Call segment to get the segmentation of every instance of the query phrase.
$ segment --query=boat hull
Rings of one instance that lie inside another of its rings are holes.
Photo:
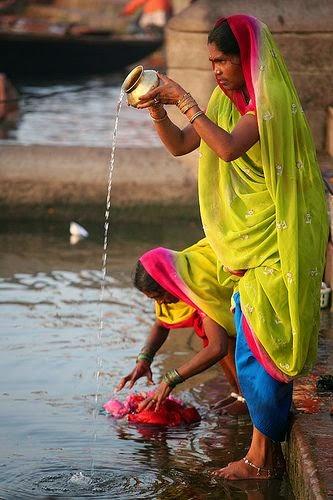
[[[105,74],[122,68],[141,59],[158,48],[162,43],[162,39],[157,37],[144,37],[116,36],[104,37],[92,36],[78,37],[34,36],[14,34],[6,34],[0,33],[0,72],[6,73],[9,77],[38,75],[45,76],[62,76],[80,74]]]

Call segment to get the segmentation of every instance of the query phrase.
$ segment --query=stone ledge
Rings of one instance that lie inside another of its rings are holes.
[[[67,146],[36,146],[2,145],[0,153],[0,176],[2,187],[0,194],[0,205],[13,207],[43,204],[80,204],[85,203],[101,205],[105,203],[110,156],[110,148],[102,148]],[[197,189],[195,172],[191,166],[184,165],[162,148],[117,148],[113,178],[112,201],[113,205],[164,203],[176,203],[180,205],[196,203]]]
[[[333,493],[332,488],[332,475],[333,471],[332,462],[332,457],[329,455],[333,445],[333,440],[332,433],[326,434],[325,429],[328,433],[331,426],[330,415],[329,414],[309,415],[297,415],[291,429],[289,437],[285,447],[288,474],[296,499],[305,500],[326,500]],[[323,438],[327,443],[323,443]]]

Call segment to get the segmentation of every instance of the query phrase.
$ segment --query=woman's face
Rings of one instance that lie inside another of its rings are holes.
[[[180,300],[165,290],[162,292],[146,292],[145,295],[150,298],[155,300],[158,304],[165,304],[176,303]]]
[[[245,86],[245,82],[240,62],[239,56],[235,55],[228,55],[218,49],[215,43],[208,43],[209,59],[212,64],[213,71],[218,82],[227,90],[242,90]]]

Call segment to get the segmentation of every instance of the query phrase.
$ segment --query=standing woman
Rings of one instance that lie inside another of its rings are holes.
[[[221,269],[241,277],[234,288],[235,322],[237,332],[236,363],[240,386],[247,403],[253,424],[252,442],[246,457],[214,472],[220,477],[232,479],[277,477],[284,469],[280,443],[285,437],[292,394],[292,379],[309,371],[316,360],[320,290],[328,228],[323,185],[310,131],[296,91],[282,58],[267,27],[256,18],[244,15],[234,15],[217,21],[208,38],[209,57],[218,85],[212,93],[206,112],[202,111],[190,94],[175,82],[161,75],[162,85],[142,97],[141,107],[148,107],[160,138],[173,155],[183,155],[200,146],[199,179],[199,195],[201,215],[205,234],[218,259],[217,274],[223,287]],[[162,104],[176,104],[191,123],[182,131],[170,121]]]

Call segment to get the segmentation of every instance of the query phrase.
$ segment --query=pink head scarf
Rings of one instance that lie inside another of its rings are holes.
[[[259,53],[260,25],[258,20],[251,16],[240,14],[227,17],[220,17],[215,23],[214,28],[219,27],[226,20],[231,30],[237,41],[240,51],[240,60],[245,82],[250,98],[250,103],[246,102],[244,94],[241,90],[226,90],[220,82],[217,83],[223,91],[235,105],[242,115],[250,111],[256,112],[256,103],[254,85],[257,75],[259,64]]]

